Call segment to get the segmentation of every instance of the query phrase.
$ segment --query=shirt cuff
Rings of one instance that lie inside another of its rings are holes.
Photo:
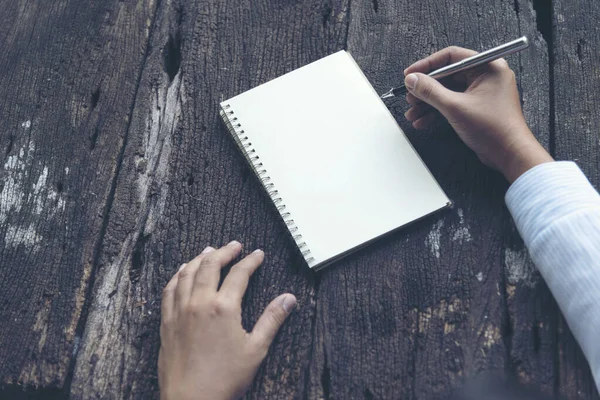
[[[600,196],[576,164],[568,161],[542,163],[529,170],[522,175],[511,185],[506,194],[505,198],[507,206],[525,243],[528,248],[539,234],[557,220],[572,213],[589,208],[600,208]]]

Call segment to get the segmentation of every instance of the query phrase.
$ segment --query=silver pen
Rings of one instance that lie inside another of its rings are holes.
[[[490,62],[527,48],[529,44],[527,37],[524,36],[518,39],[469,57],[458,62],[441,68],[429,73],[428,76],[436,79],[440,79]],[[404,84],[395,88],[393,88],[379,97],[384,99],[406,94],[407,90]]]

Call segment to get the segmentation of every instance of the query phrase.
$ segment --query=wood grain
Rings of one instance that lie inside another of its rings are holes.
[[[552,296],[532,262],[511,218],[507,218],[505,227],[504,250],[505,277],[504,282],[508,311],[507,342],[511,356],[509,366],[510,374],[519,382],[536,389],[549,396],[554,396],[557,373],[556,356],[557,306]],[[552,136],[550,120],[550,103],[549,98],[551,89],[549,55],[545,28],[549,14],[540,11],[531,1],[519,1],[514,4],[515,13],[518,18],[518,35],[527,35],[532,47],[516,56],[520,63],[513,65],[521,92],[523,111],[529,126],[537,138],[549,151],[552,147],[551,140]]]
[[[500,177],[482,166],[444,123],[426,133],[416,132],[404,122],[405,102],[399,101],[391,105],[396,117],[404,126],[409,137],[442,186],[455,202],[454,210],[414,225],[324,272],[317,298],[317,332],[321,332],[323,347],[313,357],[324,357],[324,367],[318,372],[327,386],[323,391],[334,398],[445,398],[454,389],[488,371],[527,376],[526,382],[553,390],[553,357],[538,356],[529,338],[531,334],[530,309],[543,314],[545,310],[533,303],[513,303],[508,289],[529,293],[533,270],[513,263],[512,254],[523,254],[523,247],[507,247],[516,235],[503,204],[503,196],[506,185]],[[411,2],[351,2],[348,48],[378,91],[382,92],[402,79],[401,68],[434,51],[453,44],[484,50],[526,33],[533,41],[532,51],[508,59],[520,81],[527,120],[543,143],[548,143],[548,74],[546,45],[535,29],[535,16],[530,5],[506,1],[490,1],[485,4],[446,2],[415,3]],[[537,358],[550,363],[545,369],[537,373]],[[541,335],[551,344],[552,331]],[[528,295],[524,300],[531,301],[535,294]]]
[[[218,117],[218,102],[345,47],[349,50],[378,92],[402,81],[401,68],[449,44],[481,50],[527,34],[532,49],[507,59],[517,76],[526,120],[540,141],[559,159],[575,159],[598,188],[600,184],[599,55],[598,49],[600,9],[593,0],[542,0],[428,1],[339,0],[277,1],[168,0],[24,2],[2,1],[0,7],[0,305],[0,398],[158,398],[157,366],[161,290],[180,265],[209,245],[217,246],[237,238],[248,252],[261,247],[268,257],[251,281],[243,306],[243,323],[249,330],[270,300],[286,290],[297,295],[300,304],[276,339],[246,398],[441,399],[487,372],[514,379],[546,394],[585,399],[599,398],[586,362],[548,290],[530,260],[502,201],[507,185],[499,175],[483,167],[443,121],[428,132],[417,132],[404,121],[405,101],[396,99],[389,107],[424,160],[456,205],[453,209],[424,220],[378,242],[317,274],[307,269],[273,208]]]
[[[93,301],[78,357],[71,389],[71,398],[149,398],[158,396],[156,366],[159,343],[158,329],[161,290],[181,264],[194,257],[207,245],[219,246],[235,238],[243,243],[247,252],[259,247],[266,251],[266,261],[254,276],[244,303],[243,322],[250,329],[270,299],[287,290],[298,296],[299,307],[278,336],[247,398],[280,398],[303,397],[311,347],[315,313],[315,292],[318,279],[308,270],[289,239],[274,207],[260,188],[218,115],[218,102],[342,48],[345,37],[345,5],[328,6],[319,1],[295,2],[227,2],[206,0],[190,2],[161,2],[151,40],[151,51],[146,62],[133,114],[129,137],[100,260]]]
[[[3,1],[0,5],[0,150],[0,358],[0,385],[9,390],[23,388],[62,389],[65,383],[81,332],[79,324],[95,262],[100,238],[144,56],[153,10],[153,1],[140,1],[136,4],[115,1],[98,2],[84,1]]]
[[[553,91],[555,139],[554,154],[557,160],[575,160],[596,188],[600,188],[600,54],[598,45],[600,38],[600,28],[597,21],[600,16],[600,8],[597,2],[556,0],[553,4],[552,21],[553,26]],[[558,391],[568,399],[600,399],[584,356],[569,331],[564,319],[561,315],[558,336],[558,351],[559,377],[557,384]]]

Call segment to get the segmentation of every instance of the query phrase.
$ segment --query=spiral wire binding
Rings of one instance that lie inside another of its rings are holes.
[[[311,254],[311,252],[299,231],[298,227],[292,218],[290,212],[286,211],[286,206],[283,200],[267,172],[256,151],[253,147],[248,135],[242,127],[230,105],[231,104],[224,104],[221,111],[225,121],[233,135],[236,142],[255,171],[264,188],[276,207],[296,244],[308,265],[312,267],[315,259]]]

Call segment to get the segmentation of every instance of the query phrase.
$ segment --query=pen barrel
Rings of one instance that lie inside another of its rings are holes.
[[[521,37],[521,38],[475,55],[465,59],[457,63],[446,66],[430,73],[429,76],[436,79],[440,79],[468,69],[470,69],[490,62],[527,48],[529,45],[527,37]]]

